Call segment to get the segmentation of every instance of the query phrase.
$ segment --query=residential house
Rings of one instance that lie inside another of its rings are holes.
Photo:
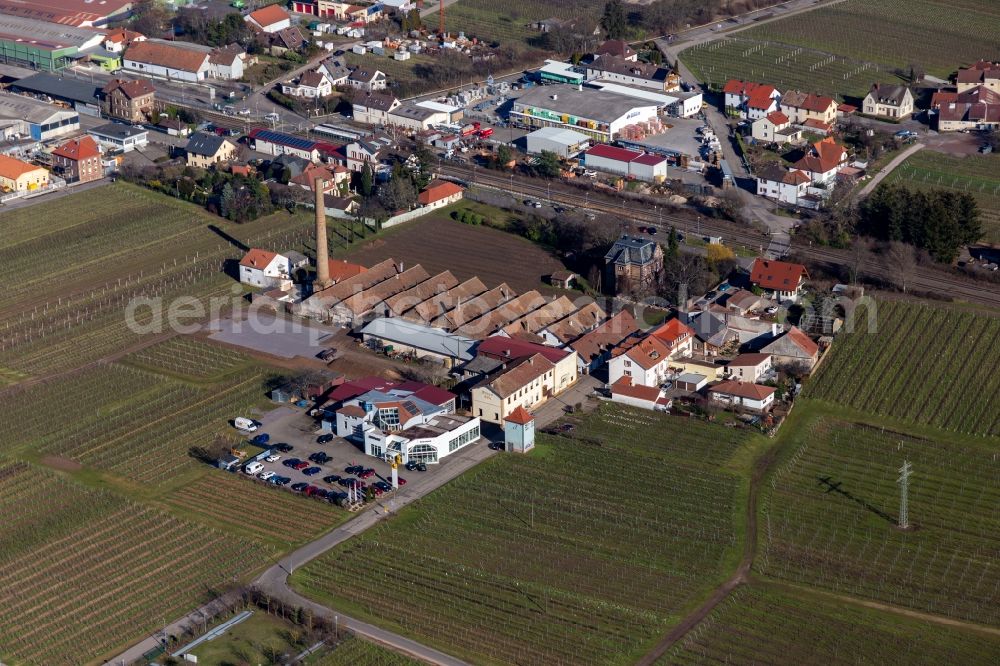
[[[655,240],[645,237],[623,235],[614,244],[605,257],[606,272],[605,285],[608,290],[615,293],[635,292],[652,287],[663,269],[663,250]]]
[[[276,56],[280,56],[290,51],[300,52],[308,45],[309,41],[303,34],[301,30],[298,26],[292,26],[278,31],[272,34],[261,33],[257,39],[265,43],[271,55]]]
[[[211,78],[226,80],[238,80],[244,76],[246,53],[238,44],[230,44],[230,45],[212,50],[209,56],[209,69],[207,75]]]
[[[780,331],[779,324],[772,322],[723,312],[704,311],[689,316],[688,323],[695,332],[694,351],[705,356],[714,356],[735,352],[741,345],[759,346],[774,338]]]
[[[30,192],[46,187],[49,183],[49,172],[43,168],[5,155],[0,153],[0,189],[5,192]]]
[[[238,156],[238,146],[224,137],[212,133],[196,132],[190,138],[186,146],[186,164],[192,167],[209,168],[236,160]]]
[[[354,172],[360,172],[367,163],[374,171],[378,168],[384,153],[391,144],[391,140],[386,137],[378,136],[372,136],[346,144],[343,148],[343,152],[347,168]]]
[[[932,96],[931,109],[938,131],[943,132],[953,131],[992,130],[1000,128],[1000,93],[985,86],[981,85],[958,92],[937,92]]]
[[[639,338],[628,338],[613,350],[608,365],[608,382],[612,384],[622,377],[628,377],[635,385],[650,386],[659,386],[665,382],[670,375],[669,366],[671,358],[670,350],[666,344],[654,336],[647,336]]]
[[[752,125],[752,137],[757,141],[780,144],[795,143],[801,139],[801,130],[791,126],[791,121],[782,111],[773,111],[755,120]]]
[[[811,180],[809,175],[802,171],[786,169],[776,164],[771,164],[758,171],[756,179],[757,183],[756,191],[758,195],[796,206],[802,205],[804,199],[807,195]]]
[[[731,360],[727,365],[726,370],[729,377],[741,382],[757,383],[768,376],[772,369],[772,358],[770,354],[758,353],[743,353]]]
[[[321,180],[321,187],[324,193],[336,195],[348,186],[352,173],[344,166],[337,164],[314,164],[310,163],[298,174],[289,179],[289,183],[314,192],[314,184],[317,179]]]
[[[289,14],[282,6],[276,4],[272,4],[263,7],[244,16],[244,19],[251,28],[257,31],[268,33],[274,33],[291,26],[291,18]]]
[[[831,137],[826,137],[820,141],[813,143],[811,151],[794,164],[790,169],[805,173],[813,185],[832,186],[840,169],[846,164],[848,155],[846,149],[840,145]]]
[[[668,68],[647,63],[632,61],[614,55],[605,55],[586,65],[586,79],[591,80],[597,79],[625,85],[651,89],[661,92],[668,92],[680,89],[679,77],[671,73]]]
[[[297,78],[286,82],[282,84],[282,93],[288,96],[312,99],[325,98],[333,93],[333,84],[319,69],[305,72]]]
[[[773,364],[778,367],[787,366],[804,370],[808,372],[815,366],[819,356],[819,347],[810,337],[798,328],[793,326],[788,331],[768,344],[761,348],[761,352],[771,355]]]
[[[344,60],[341,57],[335,56],[323,60],[319,65],[317,70],[324,74],[331,82],[333,86],[338,86],[345,85],[351,71]]]
[[[145,147],[148,143],[148,133],[146,129],[120,123],[109,123],[87,131],[89,135],[102,145],[125,152],[130,152],[135,149]]]
[[[693,349],[694,337],[694,330],[677,318],[673,318],[648,332],[648,335],[656,338],[665,344],[671,358],[690,356]]]
[[[99,146],[90,135],[76,139],[72,139],[61,144],[52,151],[52,162],[54,171],[70,182],[84,183],[100,179],[104,174]]]
[[[613,349],[620,345],[623,341],[637,334],[639,330],[639,326],[631,312],[627,310],[621,310],[589,332],[584,334],[566,346],[577,353],[579,369],[582,374],[589,374],[598,369],[610,359]]]
[[[984,60],[980,60],[972,66],[958,70],[956,81],[957,92],[962,93],[981,86],[995,93],[1000,94],[1000,62],[992,62]]]
[[[902,119],[910,116],[914,109],[914,100],[911,92],[906,86],[874,83],[863,101],[862,109],[864,114],[895,119]]]
[[[651,386],[635,385],[629,377],[623,376],[609,386],[612,401],[631,406],[646,409],[660,411],[668,411],[672,405],[672,401],[666,396],[666,392],[658,386]]]
[[[121,53],[135,42],[145,41],[146,37],[143,34],[123,28],[119,28],[110,31],[105,35],[103,45],[104,49],[111,53]]]
[[[514,411],[519,407],[531,411],[545,403],[554,391],[556,366],[541,354],[537,353],[530,356],[517,359],[503,365],[471,388],[472,406],[471,412],[474,416],[491,423],[500,424]]]
[[[288,258],[278,253],[257,248],[253,248],[248,251],[239,263],[240,283],[265,288],[278,288],[291,286],[290,272],[291,272]]]
[[[771,387],[731,380],[726,380],[708,388],[708,396],[710,400],[732,407],[759,413],[767,412],[773,406],[775,389]]]
[[[764,301],[762,297],[750,291],[743,289],[735,289],[728,292],[723,298],[719,299],[728,311],[741,316],[746,316],[764,306]]]
[[[372,125],[386,125],[390,124],[389,114],[397,109],[402,104],[393,94],[369,92],[365,95],[356,95],[352,101],[352,111],[353,119],[357,122]]]
[[[476,349],[477,359],[484,359],[504,363],[508,363],[539,354],[555,365],[551,384],[546,384],[550,395],[559,395],[576,383],[578,376],[578,365],[576,355],[573,351],[501,336],[493,336],[480,342]]]
[[[127,80],[116,78],[110,81],[102,88],[100,93],[101,109],[103,113],[112,118],[123,120],[132,123],[140,123],[148,121],[154,113],[155,95],[155,89],[151,81],[144,79]]]
[[[782,302],[789,301],[796,302],[801,295],[805,281],[809,276],[805,266],[799,264],[757,257],[751,267],[750,279],[753,284],[763,290],[773,292],[775,299]]]
[[[362,67],[356,67],[348,77],[346,82],[348,86],[361,90],[371,92],[387,89],[387,78],[385,74],[379,70]]]
[[[794,124],[803,124],[808,120],[813,120],[828,126],[833,124],[837,116],[838,103],[832,98],[793,90],[786,92],[781,96],[780,105],[781,110],[790,120]]]
[[[462,199],[464,191],[462,187],[452,182],[436,179],[430,183],[419,193],[417,202],[421,207],[431,209],[443,207],[449,205]]]
[[[744,118],[756,119],[763,117],[777,109],[781,95],[773,86],[754,82],[746,82],[739,80],[733,79],[728,81],[723,87],[724,107],[727,114]]]
[[[638,54],[627,42],[617,39],[612,39],[604,42],[595,50],[594,55],[598,59],[602,57],[609,56],[620,58],[626,61],[634,62],[638,62]]]

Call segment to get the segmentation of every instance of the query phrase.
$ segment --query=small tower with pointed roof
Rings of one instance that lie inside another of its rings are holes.
[[[535,431],[534,418],[524,407],[519,406],[508,415],[504,420],[505,449],[507,452],[528,453],[534,446]]]

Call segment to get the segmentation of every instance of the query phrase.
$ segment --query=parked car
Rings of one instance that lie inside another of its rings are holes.
[[[317,466],[312,466],[302,470],[303,474],[307,476],[313,476],[321,472],[323,470]]]
[[[285,460],[282,464],[287,467],[291,468],[298,464],[300,460],[296,458],[290,458]]]
[[[266,433],[262,433],[255,436],[251,441],[252,443],[260,445],[263,444],[267,444],[269,441],[269,435]]]
[[[356,474],[360,479],[367,479],[372,477],[375,473],[373,469],[364,469]]]
[[[244,417],[238,417],[234,419],[234,426],[238,429],[250,432],[255,432],[258,428],[257,424],[251,419]]]
[[[328,362],[334,360],[337,356],[337,350],[334,348],[325,349],[318,353],[318,358],[324,361]]]
[[[283,453],[287,453],[293,450],[293,446],[286,443],[277,443],[273,448],[278,451]]]
[[[316,452],[312,454],[307,458],[311,461],[321,464],[328,462],[332,458],[324,452]]]
[[[427,467],[426,463],[422,462],[419,462],[416,467],[416,470],[421,472],[425,472],[427,471]]]
[[[895,136],[899,138],[907,138],[916,137],[918,133],[906,129],[896,131]]]
[[[300,461],[296,463],[293,468],[300,471],[310,466],[308,462],[304,461]]]
[[[355,474],[356,472],[363,471],[365,467],[358,465],[353,465],[345,468],[345,472],[349,474]]]
[[[244,472],[249,475],[255,475],[262,471],[263,465],[259,462],[254,462],[247,464],[244,468]]]
[[[321,444],[325,444],[334,441],[334,434],[322,434],[317,439],[317,443]]]
[[[406,479],[402,477],[398,477],[397,480],[398,486],[402,486],[406,484]]]
[[[280,460],[281,456],[277,454],[273,454],[271,455],[270,455],[265,458],[266,462],[272,463],[277,462]]]
[[[392,487],[390,484],[383,481],[378,481],[373,484],[373,487],[378,488],[386,492],[392,489]]]
[[[292,485],[291,488],[292,490],[300,492],[309,486],[309,484],[305,482],[299,482]]]
[[[341,481],[342,477],[338,475],[327,475],[329,476],[323,477],[323,481],[327,483],[331,484]]]
[[[283,486],[287,484],[291,481],[290,477],[280,476],[274,476],[268,481],[271,483],[278,486]]]
[[[373,494],[377,497],[382,495],[384,491],[380,488],[372,486],[372,490]]]
[[[405,468],[410,471],[412,471],[416,469],[417,465],[418,464],[414,461],[410,461],[405,464]]]
[[[500,451],[505,449],[505,445],[500,442],[492,442],[492,441],[488,443],[488,449]]]
[[[260,480],[267,481],[276,475],[276,473],[272,471],[263,471],[259,476]]]

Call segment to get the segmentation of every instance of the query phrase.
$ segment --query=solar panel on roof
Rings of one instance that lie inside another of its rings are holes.
[[[264,129],[255,132],[253,136],[256,139],[262,139],[262,140],[287,146],[293,148],[305,150],[311,150],[315,148],[316,142],[299,137],[269,130]]]

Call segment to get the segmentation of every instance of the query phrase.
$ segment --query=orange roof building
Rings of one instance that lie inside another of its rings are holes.
[[[795,300],[798,296],[805,281],[809,277],[805,266],[799,264],[774,260],[770,260],[758,257],[751,266],[751,282],[762,289],[772,291],[783,300]]]
[[[504,420],[507,422],[513,423],[519,425],[526,425],[534,420],[534,418],[523,406],[519,406],[509,414],[507,416]]]
[[[453,182],[441,180],[434,180],[423,190],[418,194],[418,202],[421,206],[433,208],[441,207],[462,199],[463,193],[463,188]]]
[[[44,168],[4,155],[0,154],[0,188],[9,192],[26,192],[36,190],[47,185],[49,181],[49,172]]]
[[[252,27],[266,33],[274,33],[284,29],[290,27],[290,15],[284,8],[277,4],[271,4],[252,12],[245,17],[246,22]]]
[[[350,263],[345,260],[329,259],[328,262],[331,281],[335,284],[345,279],[358,275],[367,271],[367,267],[357,264]]]
[[[100,150],[98,145],[91,136],[87,135],[78,139],[72,139],[62,144],[52,151],[53,156],[61,157],[68,160],[77,161],[89,158],[100,157]]]

